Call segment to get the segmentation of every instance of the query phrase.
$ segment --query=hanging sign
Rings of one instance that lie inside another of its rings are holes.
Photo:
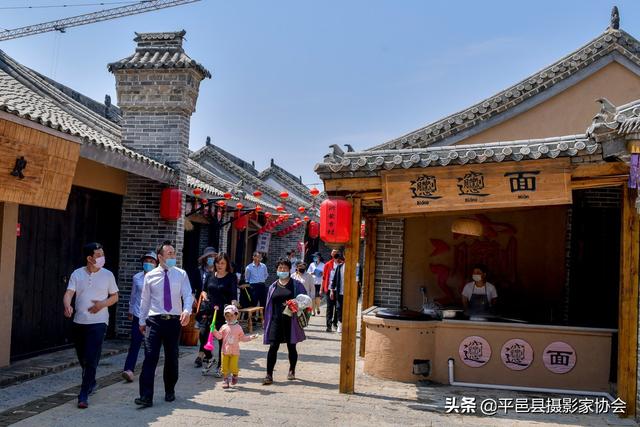
[[[543,356],[543,362],[546,368],[553,373],[562,374],[566,373],[572,370],[576,363],[577,359],[577,355],[573,347],[564,342],[558,341],[550,344],[544,349]]]
[[[477,164],[472,165],[384,171],[382,175],[383,185],[383,214],[404,214],[531,206],[567,204],[572,203],[570,163],[568,159],[551,159],[551,160]]]
[[[264,253],[268,253],[269,251],[270,241],[271,237],[271,233],[262,233],[257,235],[257,240],[256,251],[259,252]]]
[[[471,367],[480,367],[486,364],[489,360],[491,356],[491,347],[487,340],[479,336],[469,336],[462,340],[459,347],[459,356],[464,364]]]
[[[511,339],[502,346],[501,356],[503,364],[510,369],[515,370],[523,370],[529,367],[533,361],[533,349],[529,343],[521,339]]]

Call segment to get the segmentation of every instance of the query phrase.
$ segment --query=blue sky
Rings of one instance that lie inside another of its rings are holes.
[[[0,48],[24,64],[100,101],[108,93],[116,100],[113,76],[106,69],[106,63],[128,56],[134,51],[133,32],[187,30],[185,49],[189,55],[212,71],[213,78],[202,83],[196,112],[192,118],[190,149],[199,149],[209,134],[214,143],[249,161],[254,160],[259,170],[267,167],[271,158],[310,184],[319,181],[312,168],[328,150],[328,145],[350,143],[357,149],[366,148],[401,135],[468,106],[503,89],[564,56],[599,35],[607,27],[612,3],[604,1],[468,1],[448,2],[393,0],[237,0],[233,1],[205,0],[198,3],[67,30],[67,34],[49,33],[1,43]],[[75,7],[66,9],[0,10],[0,27],[12,28],[100,9]],[[640,2],[620,0],[621,28],[640,38]],[[93,3],[99,0],[1,0],[0,6],[43,5]]]

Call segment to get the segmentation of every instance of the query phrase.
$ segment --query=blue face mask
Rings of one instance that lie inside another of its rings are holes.
[[[316,264],[317,263],[319,262],[319,258],[318,257],[314,257],[313,260]]]
[[[207,258],[207,266],[213,266],[215,264],[215,260],[212,258]]]
[[[170,268],[170,269],[175,267],[177,263],[177,260],[174,258],[169,258],[165,260],[165,263],[168,268]]]
[[[285,279],[289,278],[290,273],[286,271],[278,271],[277,274],[278,278],[281,279]]]
[[[150,271],[154,269],[155,268],[155,264],[148,262],[144,262],[143,265],[143,270],[145,273]]]

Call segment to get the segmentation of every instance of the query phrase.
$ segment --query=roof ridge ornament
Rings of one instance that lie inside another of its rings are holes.
[[[620,18],[619,11],[617,6],[613,6],[611,11],[611,15],[610,20],[609,29],[618,30],[619,28]]]

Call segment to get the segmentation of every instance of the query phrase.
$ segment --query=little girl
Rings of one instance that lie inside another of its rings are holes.
[[[237,384],[238,378],[239,368],[238,364],[240,351],[239,344],[240,341],[246,342],[256,338],[257,334],[249,336],[245,335],[242,328],[238,323],[238,310],[236,306],[232,305],[227,305],[224,309],[224,316],[227,323],[221,327],[219,331],[213,331],[215,338],[222,341],[222,361],[221,366],[223,378],[223,388],[228,389],[232,385]]]

